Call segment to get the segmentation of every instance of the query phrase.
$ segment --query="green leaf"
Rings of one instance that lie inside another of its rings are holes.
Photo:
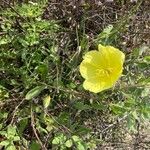
[[[78,142],[77,145],[77,149],[80,150],[86,150],[84,144],[83,144],[80,142]]]
[[[81,140],[78,136],[74,135],[73,134],[72,138],[74,141],[75,142],[81,141]]]
[[[99,110],[103,110],[107,107],[105,105],[101,104],[94,103],[91,105],[93,109]]]
[[[48,94],[48,96],[44,97],[43,101],[43,105],[45,109],[50,105],[51,98]]]
[[[8,126],[7,131],[7,135],[10,136],[15,136],[16,134],[16,126],[10,126],[12,125]]]
[[[117,115],[123,115],[126,111],[127,110],[123,107],[125,106],[121,106],[118,104],[111,104],[110,106],[112,111]]]
[[[60,112],[59,118],[58,116],[57,120],[60,124],[67,125],[69,122],[70,118],[70,114],[66,112],[62,112],[61,114]]]
[[[71,139],[69,141],[68,139],[65,143],[65,146],[69,148],[72,147],[73,143]]]
[[[66,136],[61,133],[61,134],[56,135],[53,140],[52,143],[53,144],[57,145],[58,144],[63,144],[66,140]]]
[[[10,144],[11,143],[7,140],[0,142],[0,146],[6,146]]]
[[[13,145],[8,145],[6,148],[6,150],[16,150],[16,147]]]
[[[150,120],[150,112],[146,111],[143,111],[142,114],[142,118],[145,120]]]
[[[41,133],[43,133],[48,134],[47,130],[38,124],[37,126],[37,130]]]
[[[132,114],[128,116],[127,121],[127,126],[130,131],[136,132],[137,131],[136,128],[136,119],[132,117]]]
[[[144,88],[144,90],[142,92],[141,97],[145,97],[149,95],[150,93],[150,88]]]
[[[3,123],[0,123],[0,131],[3,127]]]
[[[135,100],[136,99],[130,98],[128,99],[124,102],[124,106],[130,108],[136,105],[137,104]]]
[[[131,113],[133,117],[137,120],[139,120],[138,112],[136,111],[134,111]]]
[[[37,142],[33,141],[32,142],[30,146],[30,150],[40,150],[40,146]]]
[[[150,105],[148,105],[144,106],[141,110],[141,111],[142,115],[141,113],[143,119],[146,120],[150,120]]]
[[[74,105],[76,109],[83,110],[90,110],[92,107],[88,105],[81,102],[76,102]]]
[[[41,74],[41,76],[44,80],[48,72],[48,66],[45,64],[40,64],[36,69],[39,74]]]
[[[111,33],[112,29],[113,29],[113,25],[108,25],[107,27],[103,29],[103,30],[99,35],[98,37],[101,39],[106,38],[108,38]]]
[[[145,62],[140,62],[139,61],[138,66],[140,69],[145,69],[149,68],[149,64]]]
[[[55,137],[52,141],[52,144],[57,145],[61,142],[60,141],[59,137]]]
[[[150,77],[146,78],[143,78],[139,79],[139,81],[138,82],[143,85],[150,85]]]
[[[70,84],[67,84],[67,87],[73,89],[77,88],[76,87],[76,84],[71,82]]]
[[[85,149],[85,144],[81,138],[79,136],[73,135],[72,138],[77,148],[77,149],[81,150],[85,150],[86,148]]]
[[[39,95],[41,92],[42,91],[45,89],[45,86],[38,86],[34,88],[27,93],[25,99],[29,100]]]
[[[76,131],[76,133],[81,135],[82,133],[82,135],[87,134],[91,132],[91,129],[87,127],[80,125],[78,125]]]
[[[20,120],[18,127],[19,133],[19,134],[23,135],[22,134],[26,127],[28,123],[28,119],[24,119]]]
[[[91,150],[96,149],[97,144],[96,143],[96,139],[94,140],[95,139],[91,139],[87,144],[87,149],[93,149]],[[100,144],[100,143],[99,142],[99,144]]]
[[[5,131],[0,131],[0,135],[5,136],[7,136],[7,132]]]
[[[150,56],[145,56],[144,59],[145,61],[150,62]]]
[[[15,136],[13,140],[14,141],[19,141],[20,139],[20,137],[19,136]]]

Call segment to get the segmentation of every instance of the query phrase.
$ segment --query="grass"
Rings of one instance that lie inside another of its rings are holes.
[[[134,19],[137,13],[146,2],[140,1],[135,4],[131,4],[127,13],[121,18],[117,19],[113,16],[120,14],[115,11],[110,15],[107,11],[128,6],[124,1],[116,1],[112,8],[106,4],[100,5],[89,2],[84,4],[70,4],[66,1],[54,4],[43,1],[39,2],[33,2],[18,4],[16,1],[14,5],[5,2],[6,8],[1,9],[0,28],[0,110],[0,149],[3,148],[7,150],[24,149],[38,150],[39,149],[65,150],[70,149],[84,150],[89,149],[91,150],[103,148],[109,144],[110,148],[112,143],[117,146],[117,143],[126,143],[126,137],[134,135],[138,137],[141,130],[149,123],[150,115],[150,103],[149,99],[150,81],[149,77],[150,53],[148,44],[141,43],[141,45],[135,43],[130,48],[131,52],[126,50],[130,49],[127,44],[129,41],[124,44],[124,36],[128,31],[132,18]],[[114,88],[102,92],[98,94],[94,94],[84,90],[82,86],[83,80],[79,72],[79,66],[82,60],[83,55],[88,51],[96,48],[99,43],[106,45],[111,45],[122,49],[126,56],[123,75]],[[100,12],[101,11],[106,23],[102,25]],[[137,143],[134,148],[139,148]],[[143,146],[147,147],[150,145],[146,144]],[[50,16],[47,16],[49,11]],[[108,19],[112,15],[112,18]]]

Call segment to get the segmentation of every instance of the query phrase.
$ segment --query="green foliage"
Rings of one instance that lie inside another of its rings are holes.
[[[150,119],[150,100],[149,102],[150,84],[149,72],[150,58],[149,47],[138,47],[133,50],[132,54],[127,54],[124,69],[123,76],[118,82],[115,88],[96,95],[83,90],[82,83],[83,80],[79,74],[78,67],[83,54],[90,49],[91,42],[85,32],[84,26],[79,26],[80,29],[75,31],[77,43],[77,48],[76,52],[72,47],[71,39],[69,39],[65,47],[61,48],[60,36],[63,32],[67,33],[69,29],[64,29],[54,20],[45,20],[42,16],[44,7],[46,6],[46,1],[42,0],[37,2],[31,2],[20,5],[15,5],[14,9],[6,8],[1,12],[0,29],[1,34],[0,39],[0,110],[0,145],[7,150],[23,149],[40,150],[45,145],[47,149],[58,150],[56,149],[64,150],[69,149],[82,150],[95,149],[98,143],[97,137],[93,136],[93,129],[86,124],[91,119],[91,124],[95,124],[94,119],[98,116],[104,117],[107,116],[111,123],[112,118],[126,121],[128,129],[132,131],[136,131],[137,123],[143,123]],[[91,43],[95,46],[99,43],[107,45],[114,43],[119,36],[117,28],[121,32],[125,23],[128,19],[116,25],[108,25],[101,33],[96,36],[96,40]],[[40,140],[43,145],[41,147]]]
[[[3,100],[9,97],[9,93],[6,89],[6,88],[0,85],[0,100]]]
[[[15,142],[19,141],[20,139],[20,138],[17,133],[16,130],[16,126],[10,126],[12,125],[8,126],[6,131],[0,131],[0,135],[4,136],[6,139],[1,142],[0,141],[0,145],[5,147],[6,150],[16,150],[14,143]]]
[[[132,54],[128,59],[127,57],[127,64],[125,69],[127,69],[125,71],[127,75],[123,78],[124,82],[122,85],[121,89],[124,99],[124,101],[116,104],[111,104],[110,107],[113,112],[118,116],[121,117],[125,117],[127,120],[127,122],[129,130],[136,131],[137,124],[140,123],[147,121],[149,121],[150,117],[150,108],[149,110],[150,103],[149,99],[150,87],[148,68],[149,64],[145,59],[149,54],[150,51],[147,51],[150,49],[147,47],[142,47],[137,49],[136,48],[133,52],[133,56]],[[134,63],[134,67],[133,65]],[[142,67],[141,65],[142,63]],[[124,87],[123,85],[124,83]]]
[[[74,134],[71,138],[67,139],[67,137],[62,134],[58,134],[60,135],[55,136],[52,142],[52,144],[57,145],[58,145],[61,150],[66,150],[64,149],[71,148],[74,144],[75,148],[75,149],[84,150],[86,150],[88,147],[86,143],[84,143],[84,141],[79,137],[75,135]]]
[[[11,17],[21,15],[22,17],[26,17],[35,18],[41,16],[43,13],[43,9],[45,6],[47,2],[47,0],[41,0],[41,1],[37,3],[35,2],[30,2],[27,4],[25,4],[25,3],[20,6],[20,3],[18,6],[16,3],[14,10],[16,11],[12,11],[12,10],[13,9],[9,8],[5,11],[2,12],[3,16],[9,16]]]
[[[40,150],[40,146],[37,142],[33,141],[32,142],[30,146],[30,150]]]
[[[112,25],[108,25],[107,27],[103,29],[103,30],[98,36],[96,40],[96,43],[107,45],[108,45],[110,41],[109,40],[110,35],[111,35],[113,30],[113,26]]]

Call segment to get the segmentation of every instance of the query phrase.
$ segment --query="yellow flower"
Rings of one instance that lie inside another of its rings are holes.
[[[85,78],[85,80],[83,84],[84,89],[88,90],[92,92],[97,93],[109,88],[113,87],[113,86],[119,78],[121,76],[123,69],[123,65],[125,57],[124,53],[122,52],[118,49],[111,46],[106,46],[98,45],[98,52],[97,50],[93,50],[89,52],[87,52],[83,58],[83,60],[80,65],[80,72],[83,78]]]

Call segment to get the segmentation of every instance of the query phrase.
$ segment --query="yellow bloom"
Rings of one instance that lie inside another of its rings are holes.
[[[88,90],[92,92],[97,93],[109,88],[111,88],[119,78],[121,76],[123,68],[123,65],[125,57],[124,53],[117,49],[111,46],[106,46],[98,45],[98,52],[97,50],[93,50],[89,52],[87,52],[83,58],[83,60],[80,65],[80,72],[83,78],[85,78],[85,80],[83,84],[84,89]]]

